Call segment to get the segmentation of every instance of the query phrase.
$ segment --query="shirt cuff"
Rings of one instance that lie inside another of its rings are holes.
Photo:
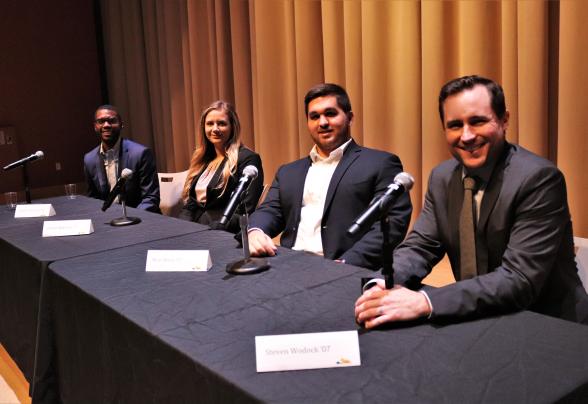
[[[431,318],[433,315],[433,306],[429,297],[425,290],[419,290],[418,292],[424,295],[426,299],[430,309],[430,313],[427,317],[427,319],[431,319]]]
[[[362,288],[362,292],[364,292],[366,291],[377,284],[378,278],[373,278],[365,282],[365,283]]]
[[[247,231],[248,234],[252,232],[253,231],[258,230],[265,234],[261,228],[253,227],[254,228],[249,228]]]

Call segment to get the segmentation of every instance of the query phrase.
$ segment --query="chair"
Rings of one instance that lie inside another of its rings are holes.
[[[576,261],[578,270],[578,274],[581,280],[585,290],[588,292],[588,239],[578,237],[574,237],[574,242],[576,254]]]
[[[258,202],[256,206],[256,208],[260,206],[263,202],[265,199],[270,188],[270,184],[264,184],[262,192],[259,197]]]
[[[172,217],[178,217],[183,205],[182,197],[182,193],[188,172],[188,170],[176,173],[158,173],[160,189],[160,208],[163,214]]]

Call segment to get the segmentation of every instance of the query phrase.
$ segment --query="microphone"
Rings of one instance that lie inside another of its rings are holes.
[[[31,161],[33,161],[44,158],[44,154],[43,151],[37,151],[37,152],[27,157],[21,159],[8,165],[3,168],[4,172],[12,169],[23,165]]]
[[[124,168],[121,173],[121,175],[117,182],[113,188],[110,192],[104,203],[102,207],[102,211],[106,211],[110,207],[114,201],[117,195],[119,195],[123,189],[127,180],[133,177],[133,171],[127,168]]]
[[[413,177],[404,171],[395,176],[393,183],[389,185],[385,193],[376,200],[371,203],[364,213],[357,218],[347,231],[348,235],[353,236],[360,232],[363,229],[370,226],[383,215],[386,214],[391,205],[395,202],[398,197],[411,189],[414,183]]]
[[[232,192],[231,198],[227,206],[224,211],[223,215],[219,222],[219,224],[223,226],[227,224],[227,223],[234,213],[238,206],[243,194],[246,192],[251,183],[258,175],[258,171],[256,167],[252,165],[247,165],[243,170],[242,176],[239,180],[239,184],[233,193]]]

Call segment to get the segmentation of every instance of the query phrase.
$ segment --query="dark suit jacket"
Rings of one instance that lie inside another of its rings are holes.
[[[402,172],[402,165],[398,157],[389,153],[362,147],[352,141],[347,147],[331,179],[327,193],[321,225],[321,232],[324,256],[330,259],[343,259],[346,263],[373,269],[381,268],[382,236],[379,223],[353,237],[349,236],[346,232],[356,218],[366,209],[373,198],[383,194],[398,173]],[[264,202],[250,217],[249,228],[260,228],[272,238],[282,232],[281,246],[292,247],[295,243],[301,212],[305,179],[312,160],[308,157],[280,167]],[[412,208],[408,194],[403,194],[389,211],[390,225],[390,241],[394,247],[404,238],[409,224]]]
[[[159,185],[154,156],[150,149],[133,141],[122,138],[121,143],[117,178],[125,167],[133,171],[133,177],[126,182],[126,205],[132,207],[160,213],[159,205],[160,199]],[[106,200],[110,190],[102,156],[100,154],[100,145],[84,156],[84,171],[88,186],[88,196],[99,199]]]
[[[578,277],[574,257],[572,227],[567,201],[565,181],[560,171],[550,162],[518,146],[507,144],[504,152],[493,171],[482,200],[476,232],[476,244],[478,276],[436,289],[426,289],[434,309],[434,317],[468,317],[529,308],[535,311],[574,321],[588,321],[588,300]],[[395,280],[415,289],[437,262],[447,253],[456,279],[460,277],[459,218],[463,198],[462,175],[463,166],[454,159],[443,163],[434,169],[430,176],[424,207],[410,234],[394,253]]]
[[[182,209],[179,218],[200,223],[216,228],[219,221],[231,197],[232,193],[237,186],[246,166],[251,165],[255,166],[258,170],[258,177],[252,181],[244,200],[248,213],[254,212],[263,189],[264,176],[261,159],[259,155],[245,147],[240,147],[239,152],[236,172],[229,179],[225,192],[221,195],[222,188],[218,188],[220,180],[220,176],[225,163],[228,161],[225,159],[216,171],[207,188],[206,199],[205,205],[201,206],[196,200],[194,187],[204,170],[204,169],[194,177],[190,190],[189,199]],[[225,229],[236,234],[240,229],[238,215],[233,215]]]

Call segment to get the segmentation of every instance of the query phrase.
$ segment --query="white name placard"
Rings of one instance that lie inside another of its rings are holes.
[[[357,331],[333,332],[261,336],[255,336],[257,372],[311,369],[340,367],[357,366],[361,365],[358,337]]]
[[[178,271],[182,272],[189,271],[208,271],[212,266],[210,254],[208,250],[148,250],[146,265],[146,271],[156,271],[171,272]]]
[[[43,217],[47,217],[54,216],[56,213],[52,205],[53,204],[24,204],[16,206],[15,214],[14,218],[22,218]]]
[[[71,220],[49,221],[44,221],[43,228],[42,237],[55,237],[64,236],[85,235],[93,233],[94,231],[93,225],[91,219],[84,219],[82,220]]]

